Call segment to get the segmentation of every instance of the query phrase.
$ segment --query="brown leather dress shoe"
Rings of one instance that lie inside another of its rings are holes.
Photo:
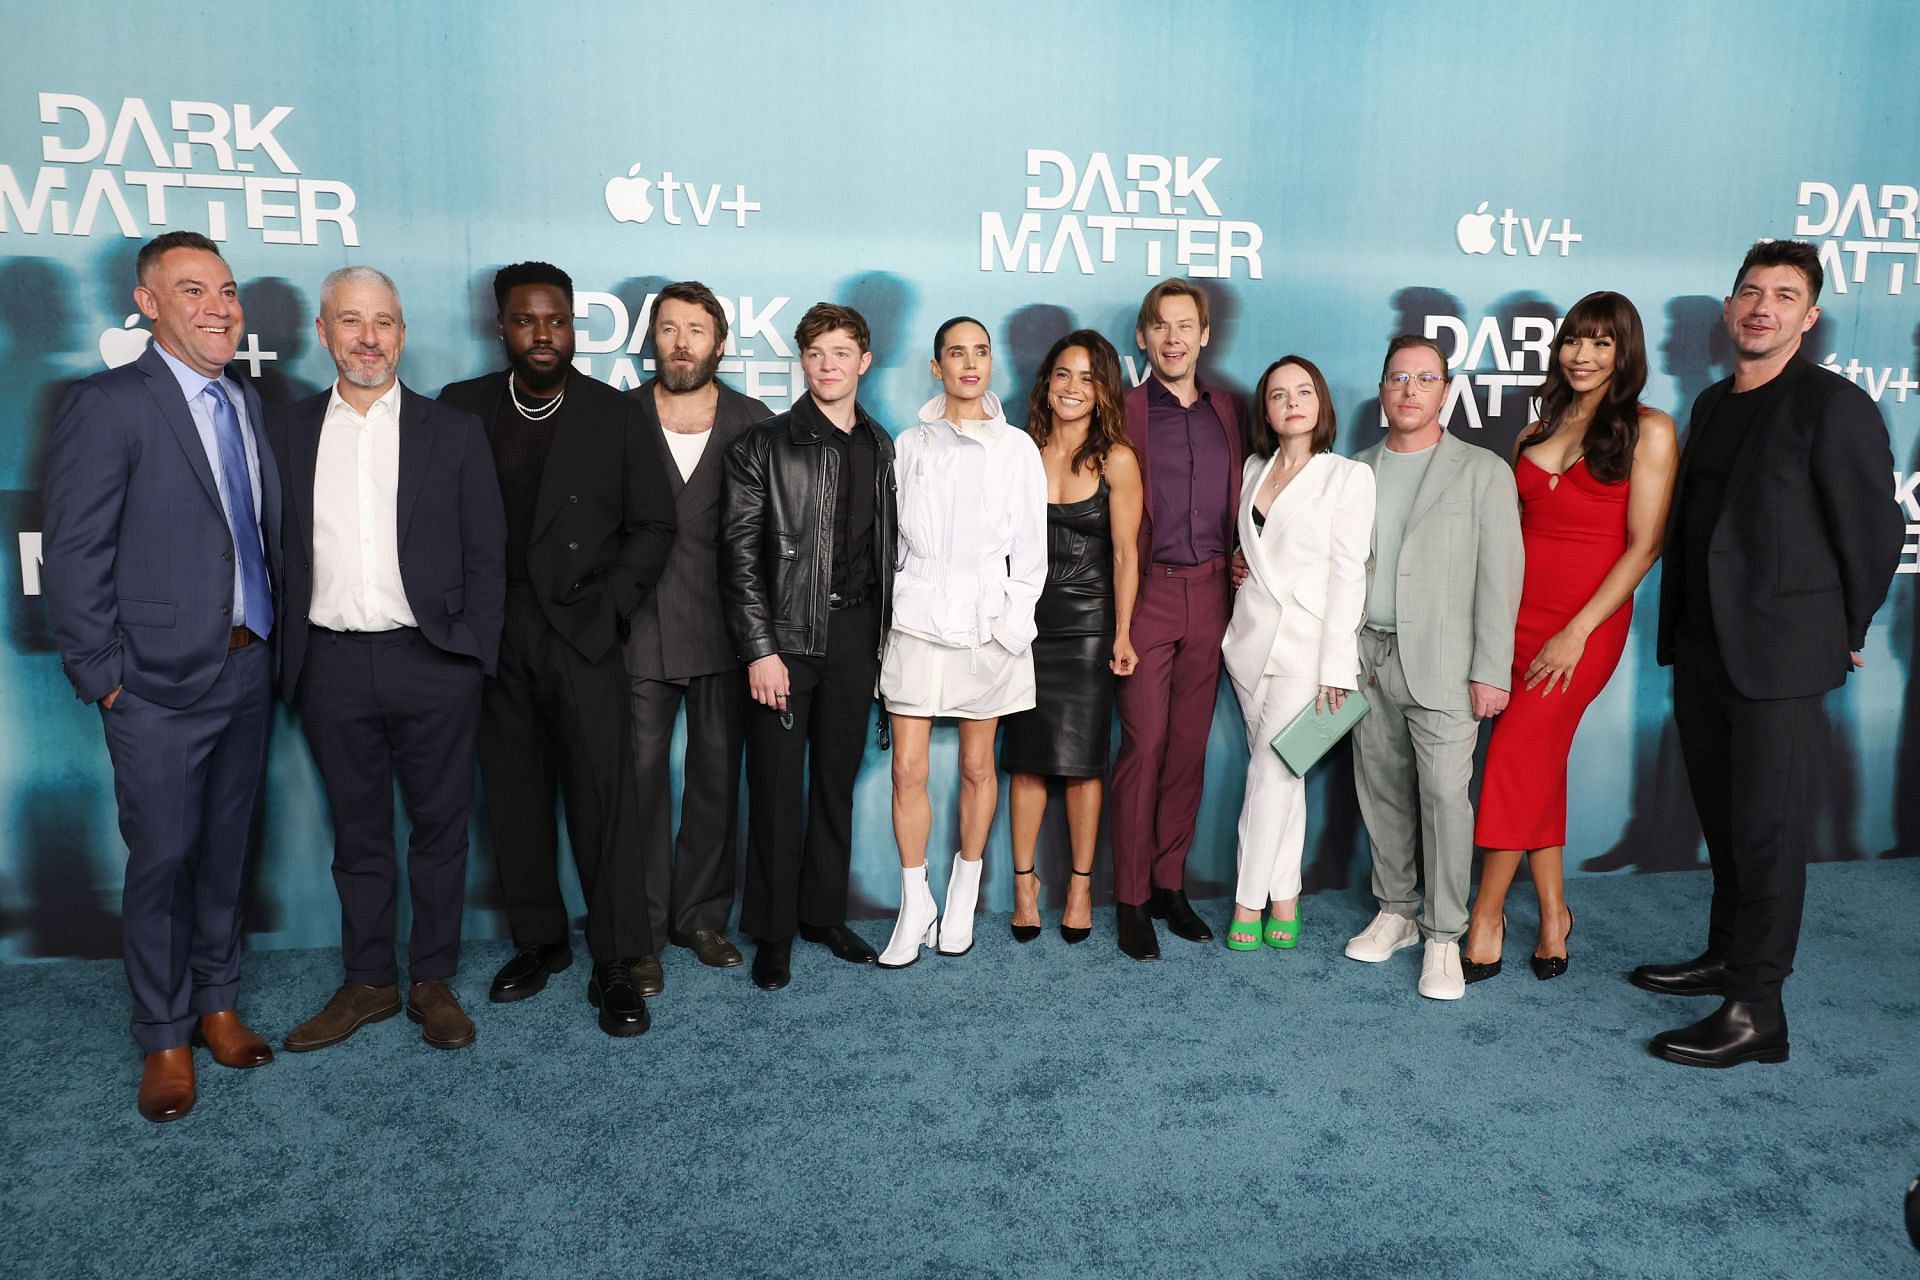
[[[215,1061],[222,1066],[238,1069],[252,1068],[270,1063],[274,1057],[268,1043],[240,1020],[233,1009],[201,1015],[192,1043],[207,1047]]]
[[[138,1108],[143,1118],[158,1123],[178,1119],[192,1109],[197,1097],[191,1048],[182,1046],[146,1054],[138,1095]]]
[[[282,1044],[289,1052],[305,1052],[331,1046],[348,1038],[364,1024],[393,1017],[402,1008],[396,985],[377,988],[350,982],[342,985],[319,1013],[290,1032]]]
[[[697,930],[689,934],[671,934],[669,940],[673,944],[693,951],[702,965],[717,968],[737,967],[743,963],[742,955],[735,945],[722,934],[713,930]]]
[[[422,1026],[423,1040],[432,1047],[447,1050],[457,1049],[473,1043],[476,1034],[474,1024],[466,1014],[447,982],[443,981],[414,982],[409,989],[406,1007],[408,1018]]]

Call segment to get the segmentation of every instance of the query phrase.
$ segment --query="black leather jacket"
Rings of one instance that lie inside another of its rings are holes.
[[[826,654],[839,460],[835,450],[825,447],[822,431],[835,429],[809,403],[756,424],[728,450],[721,520],[721,589],[729,631],[740,659],[747,664],[776,652],[818,657]],[[880,646],[884,648],[891,612],[897,519],[893,444],[889,434],[858,405],[854,430],[870,430],[876,443],[873,557],[881,610]]]

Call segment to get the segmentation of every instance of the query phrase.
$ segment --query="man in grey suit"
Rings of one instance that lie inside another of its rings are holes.
[[[716,295],[700,282],[679,282],[660,289],[650,316],[657,375],[634,390],[646,439],[673,490],[678,530],[670,558],[656,588],[634,615],[624,653],[630,680],[635,766],[642,817],[643,883],[652,936],[687,948],[711,967],[737,967],[743,956],[723,934],[733,901],[735,821],[747,686],[723,616],[719,586],[720,509],[726,449],[751,425],[773,415],[763,403],[730,389],[715,377],[728,337],[728,319]],[[683,700],[688,714],[678,839],[671,824],[670,740]],[[641,994],[658,995],[665,984],[658,951],[634,966]]]
[[[1506,707],[1523,565],[1516,487],[1510,467],[1494,453],[1450,437],[1439,421],[1448,385],[1445,354],[1432,339],[1408,334],[1390,343],[1379,392],[1388,439],[1358,456],[1376,472],[1377,505],[1366,614],[1360,645],[1364,691],[1373,708],[1354,730],[1355,778],[1361,812],[1371,840],[1377,916],[1345,949],[1349,958],[1378,963],[1425,937],[1425,951],[1418,989],[1423,996],[1451,1001],[1465,993],[1458,941],[1465,930],[1471,871],[1473,816],[1468,791],[1480,723]],[[1423,857],[1425,908],[1416,889],[1416,856]]]

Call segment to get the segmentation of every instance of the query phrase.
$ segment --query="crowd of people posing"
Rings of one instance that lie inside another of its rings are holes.
[[[315,324],[340,378],[318,397],[271,409],[226,368],[243,325],[233,280],[210,241],[172,232],[142,250],[135,299],[154,324],[148,355],[81,383],[65,405],[49,453],[44,580],[70,679],[102,711],[129,853],[124,912],[146,1116],[170,1120],[194,1102],[190,1041],[231,1067],[263,1064],[272,1050],[236,1016],[241,878],[258,792],[271,681],[297,709],[332,810],[346,982],[283,1046],[319,1050],[404,1009],[440,1049],[470,1044],[475,1028],[454,993],[475,754],[516,953],[491,981],[494,1002],[535,996],[573,957],[556,865],[558,797],[587,907],[588,995],[609,1035],[645,1032],[669,942],[717,968],[744,962],[725,930],[734,904],[734,826],[743,748],[749,825],[740,921],[760,988],[788,985],[795,937],[882,969],[970,951],[1000,772],[1009,774],[1015,941],[1043,931],[1036,845],[1054,779],[1061,779],[1072,855],[1059,935],[1087,940],[1106,780],[1118,947],[1142,962],[1160,956],[1156,921],[1192,943],[1215,938],[1185,892],[1220,672],[1232,681],[1250,747],[1226,947],[1242,952],[1301,945],[1306,784],[1269,744],[1299,718],[1365,696],[1352,758],[1379,911],[1344,954],[1374,964],[1419,944],[1419,994],[1445,1001],[1502,972],[1508,887],[1527,860],[1540,905],[1529,965],[1541,980],[1566,973],[1575,918],[1562,883],[1571,741],[1623,654],[1635,590],[1665,549],[1659,640],[1716,883],[1707,947],[1697,959],[1635,970],[1637,985],[1725,1001],[1709,1019],[1655,1037],[1654,1052],[1691,1066],[1786,1058],[1781,992],[1800,924],[1810,714],[1853,665],[1900,552],[1887,433],[1870,398],[1796,355],[1819,310],[1820,264],[1805,244],[1762,242],[1746,256],[1724,310],[1736,369],[1696,404],[1684,454],[1672,418],[1640,402],[1649,371],[1639,313],[1617,292],[1584,296],[1560,324],[1533,421],[1505,458],[1446,432],[1447,353],[1419,334],[1388,344],[1377,390],[1385,439],[1343,458],[1328,379],[1305,354],[1274,359],[1244,406],[1201,374],[1211,332],[1208,294],[1175,278],[1146,292],[1132,336],[1151,373],[1129,390],[1113,343],[1088,329],[1060,336],[1013,414],[995,393],[990,327],[963,315],[934,331],[928,369],[939,390],[896,435],[857,396],[874,357],[864,317],[833,302],[809,308],[794,334],[807,391],[778,416],[715,379],[729,325],[715,294],[694,281],[661,288],[650,313],[657,374],[627,395],[574,371],[572,281],[545,262],[504,267],[494,283],[506,369],[422,398],[397,380],[406,327],[394,282],[366,266],[328,276]],[[846,925],[855,787],[878,692],[901,877],[898,918],[878,952]],[[931,728],[958,725],[958,840],[939,901],[929,877]],[[391,796],[396,778],[411,822],[409,987],[399,992]],[[676,832],[668,744],[684,707],[687,737]],[[1476,814],[1468,794],[1482,720],[1494,720]],[[1468,910],[1475,846],[1485,850],[1478,898]]]

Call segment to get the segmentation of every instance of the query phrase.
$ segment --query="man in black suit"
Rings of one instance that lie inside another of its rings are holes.
[[[261,401],[248,381],[225,372],[245,328],[237,287],[215,243],[198,233],[169,231],[138,252],[134,300],[153,325],[153,344],[136,362],[85,378],[68,393],[50,437],[45,476],[44,588],[64,671],[80,699],[99,708],[113,769],[121,830],[128,848],[122,909],[125,965],[133,999],[132,1031],[145,1056],[137,1103],[143,1117],[161,1123],[186,1114],[197,1098],[190,1043],[204,1043],[225,1067],[254,1067],[271,1061],[271,1050],[236,1014],[244,877],[270,724],[271,660],[266,638],[276,634],[273,583],[280,571],[280,480],[264,438]]]
[[[891,603],[897,518],[892,438],[857,402],[859,380],[872,364],[869,326],[853,308],[820,302],[805,313],[794,334],[809,390],[791,409],[748,430],[728,452],[722,515],[722,592],[729,631],[747,670],[751,705],[746,732],[750,832],[741,928],[758,941],[751,978],[763,990],[778,990],[789,983],[791,943],[796,933],[850,963],[875,964],[877,952],[845,925],[854,785],[864,752]]]
[[[335,835],[333,875],[341,901],[345,981],[321,1011],[288,1034],[284,1047],[297,1052],[324,1049],[401,1010],[393,924],[398,870],[393,834],[393,791],[396,775],[411,826],[407,860],[412,916],[405,1009],[435,1048],[455,1049],[473,1042],[474,1027],[451,990],[461,936],[473,767],[483,674],[494,670],[503,620],[505,529],[497,481],[480,421],[412,392],[396,377],[407,329],[393,281],[370,267],[336,269],[324,280],[316,328],[340,375],[328,391],[273,411],[268,434],[286,482],[284,608],[280,639],[281,692],[296,706],[327,794]]]
[[[660,289],[650,314],[658,374],[632,392],[650,445],[675,497],[678,532],[658,586],[634,615],[625,653],[630,683],[649,928],[656,945],[664,938],[691,951],[711,967],[737,967],[743,958],[724,932],[733,903],[735,822],[746,697],[746,682],[728,634],[719,594],[719,521],[725,451],[752,424],[772,415],[763,403],[733,390],[715,377],[727,340],[729,324],[720,300],[700,282],[679,282]],[[688,714],[678,841],[673,826],[669,747],[683,700]],[[642,995],[659,994],[665,981],[658,953],[644,957],[634,970]]]
[[[1683,964],[1640,966],[1630,978],[1638,986],[1665,994],[1722,996],[1724,1004],[1703,1021],[1655,1036],[1651,1052],[1678,1064],[1707,1067],[1787,1060],[1790,1041],[1780,995],[1797,947],[1809,843],[1808,823],[1821,699],[1859,665],[1870,620],[1888,593],[1904,533],[1891,492],[1892,459],[1887,430],[1872,399],[1849,381],[1797,357],[1803,336],[1816,322],[1823,274],[1815,248],[1799,241],[1757,243],[1747,255],[1723,313],[1736,352],[1733,377],[1708,387],[1695,402],[1675,488],[1662,573],[1657,659],[1674,667],[1675,715],[1694,799],[1708,847],[1714,882],[1706,951]]]
[[[631,1036],[645,1032],[650,1019],[632,972],[639,959],[655,952],[646,917],[622,641],[634,613],[660,580],[675,529],[673,496],[657,452],[645,441],[635,401],[570,368],[574,350],[572,281],[550,263],[528,262],[504,268],[494,277],[498,322],[510,369],[446,387],[442,401],[477,414],[487,425],[507,521],[507,616],[498,675],[486,685],[479,750],[491,832],[517,953],[492,980],[491,999],[502,1003],[532,996],[571,961],[568,916],[557,877],[556,793],[564,799],[570,843],[587,907],[587,941],[594,967],[587,992],[608,1035]]]

